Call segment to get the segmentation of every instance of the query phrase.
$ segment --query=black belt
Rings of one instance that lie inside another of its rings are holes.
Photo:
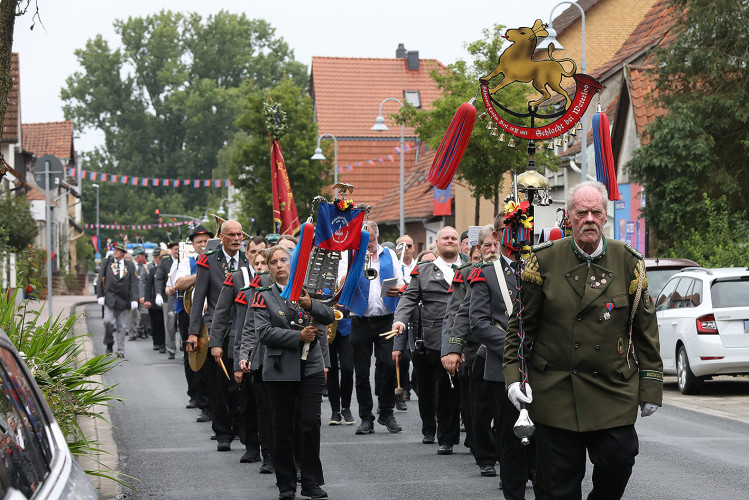
[[[393,313],[388,315],[376,316],[371,316],[367,317],[365,316],[361,316],[360,315],[359,320],[367,322],[383,321],[384,318],[392,318],[394,317]]]

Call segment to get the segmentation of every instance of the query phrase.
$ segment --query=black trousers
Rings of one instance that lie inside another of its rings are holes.
[[[157,347],[164,345],[165,341],[165,328],[162,310],[151,307],[148,311],[151,322],[151,326],[153,345]]]
[[[639,442],[634,425],[630,425],[588,432],[573,432],[536,423],[536,431],[538,460],[547,490],[547,497],[554,500],[581,499],[581,484],[585,476],[586,462],[586,450],[594,467],[592,477],[593,488],[588,496],[588,500],[619,500],[623,495],[639,450]]]
[[[460,428],[459,423],[459,391],[454,381],[455,388],[451,387],[449,376],[442,365],[440,351],[426,348],[426,352],[415,352],[412,358],[419,385],[418,400],[420,416],[422,421],[422,433],[426,436],[436,436],[440,445],[454,445],[459,443]]]
[[[392,360],[393,340],[386,340],[378,335],[390,330],[393,322],[393,315],[372,317],[351,317],[351,342],[353,350],[356,394],[359,407],[359,415],[362,420],[374,421],[372,392],[370,378],[371,359],[374,350],[375,359],[382,365],[381,378],[381,386],[378,396],[378,401],[381,417],[392,415],[395,402],[394,390],[396,386],[394,361]]]
[[[200,409],[206,410],[210,410],[209,377],[208,369],[205,363],[199,372],[194,372],[190,367],[187,353],[184,348],[188,337],[190,318],[184,309],[177,314],[177,324],[182,341],[181,351],[184,353],[184,371],[187,384],[187,393],[190,399],[194,399]],[[162,336],[161,345],[164,345],[164,337]],[[163,316],[161,323],[163,329]],[[157,342],[154,337],[154,344]]]
[[[340,412],[342,408],[350,408],[352,394],[354,383],[354,360],[353,349],[349,335],[343,336],[337,335],[332,343],[329,344],[330,363],[331,365],[328,373],[327,380],[328,397],[332,412],[336,413]]]
[[[537,435],[531,438],[529,445],[524,446],[514,433],[513,427],[520,413],[511,402],[507,396],[504,382],[487,382],[491,394],[490,399],[493,404],[491,410],[498,430],[500,473],[505,500],[521,500],[525,499],[526,484],[529,478],[533,480],[535,499],[542,500],[547,498],[542,476],[538,471],[536,449]]]
[[[490,386],[490,382],[484,379],[484,371],[485,359],[477,356],[469,373],[468,403],[470,418],[470,425],[466,421],[467,439],[470,439],[471,449],[478,466],[495,465],[499,456],[499,444],[492,425],[493,415],[492,407],[494,403],[494,398]],[[494,419],[497,425],[500,420]]]
[[[247,450],[260,450],[257,407],[255,394],[252,382],[252,376],[248,373],[243,373],[242,380],[238,387],[239,408],[241,425],[239,431],[240,440]]]
[[[308,376],[303,376],[300,382],[285,382],[265,381],[270,402],[273,419],[273,448],[272,455],[279,492],[296,491],[295,441],[299,440],[302,487],[324,484],[322,465],[320,459],[320,435],[322,394],[324,383],[324,371]],[[298,429],[296,429],[295,415],[299,414]]]
[[[212,419],[212,428],[216,435],[218,441],[231,441],[235,435],[240,435],[242,424],[239,407],[238,385],[231,375],[229,380],[220,366],[209,353],[206,358],[204,369],[207,365],[210,381],[210,396]],[[225,349],[221,358],[228,371],[233,365],[233,361],[229,358]]]
[[[263,381],[262,376],[262,364],[257,369],[250,374],[252,381],[252,388],[254,392],[257,414],[258,434],[261,446],[261,452],[264,457],[270,456],[272,452],[273,434],[273,427],[271,410],[267,387]]]

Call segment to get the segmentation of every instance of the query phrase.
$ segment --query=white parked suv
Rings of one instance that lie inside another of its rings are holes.
[[[749,373],[749,268],[731,268],[709,269],[694,267],[681,270],[666,283],[656,301],[656,309],[660,338],[660,350],[664,366],[664,374],[677,374],[679,390],[684,394],[699,394],[704,381],[714,375],[732,375]]]

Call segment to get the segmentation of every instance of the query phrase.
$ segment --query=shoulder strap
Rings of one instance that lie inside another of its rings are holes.
[[[248,286],[250,282],[250,279],[247,267],[243,265],[240,269],[242,273],[243,279],[243,286],[239,288],[244,288]]]
[[[504,277],[504,273],[499,258],[493,262],[495,272],[497,279],[503,298],[508,316],[512,313],[512,303],[509,291],[507,287],[506,281]]]

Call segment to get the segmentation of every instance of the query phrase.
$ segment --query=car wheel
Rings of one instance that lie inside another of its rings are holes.
[[[686,395],[697,394],[701,392],[703,384],[703,380],[695,376],[692,372],[690,367],[686,350],[683,345],[679,347],[677,355],[677,379],[678,387],[681,393]]]

